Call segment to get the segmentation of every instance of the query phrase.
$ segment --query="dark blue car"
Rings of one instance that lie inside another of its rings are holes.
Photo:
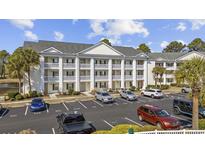
[[[47,105],[46,104],[42,98],[34,98],[31,103],[30,107],[30,111],[33,112],[42,111],[47,109]]]

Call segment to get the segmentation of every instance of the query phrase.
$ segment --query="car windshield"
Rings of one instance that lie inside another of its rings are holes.
[[[32,100],[33,105],[34,104],[41,103],[43,102],[42,99],[36,99]]]
[[[133,95],[133,93],[129,91],[127,91],[128,96],[129,95]]]
[[[102,96],[109,96],[109,94],[107,93],[102,93]]]
[[[157,116],[162,117],[166,117],[170,116],[168,112],[164,110],[156,110],[155,112]]]
[[[64,123],[69,123],[78,122],[85,121],[84,117],[82,116],[78,116],[76,117],[66,117],[64,121]]]

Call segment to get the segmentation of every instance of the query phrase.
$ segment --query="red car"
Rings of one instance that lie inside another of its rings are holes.
[[[180,122],[175,118],[170,116],[170,115],[167,111],[155,106],[149,105],[142,105],[144,106],[140,106],[137,110],[138,117],[140,121],[146,121],[163,129],[179,129],[180,127]]]

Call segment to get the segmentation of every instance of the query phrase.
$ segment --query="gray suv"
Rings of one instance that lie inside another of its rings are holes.
[[[137,96],[132,92],[127,90],[122,90],[120,91],[120,95],[123,99],[124,98],[128,100],[132,100],[130,101],[134,100],[133,101],[136,100],[137,100]]]
[[[104,103],[112,103],[113,101],[113,99],[111,95],[107,92],[96,92],[95,96],[96,98],[96,100],[102,101]]]

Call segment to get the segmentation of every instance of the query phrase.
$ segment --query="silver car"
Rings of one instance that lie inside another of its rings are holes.
[[[126,90],[122,90],[120,91],[120,95],[123,99],[124,98],[128,100],[132,100],[130,101],[134,100],[137,100],[137,96],[133,93],[130,91]]]
[[[96,92],[95,96],[96,98],[96,100],[102,101],[104,103],[112,103],[113,101],[113,99],[111,95],[107,92]]]
[[[184,86],[181,90],[182,93],[187,93],[191,92],[191,88],[188,86]]]

